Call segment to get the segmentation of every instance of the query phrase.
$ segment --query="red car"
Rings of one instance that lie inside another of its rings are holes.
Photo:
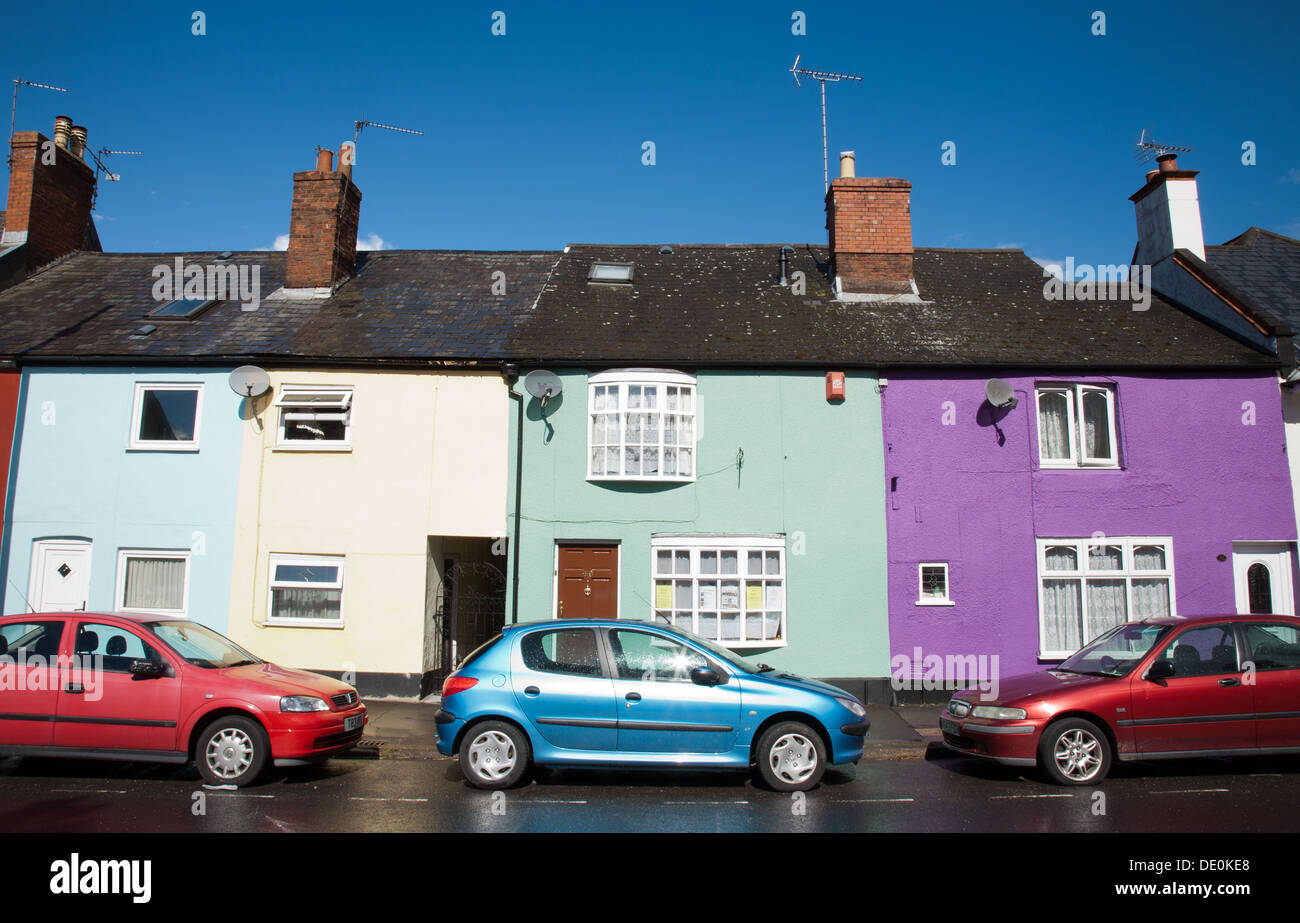
[[[321,675],[282,668],[254,657],[211,629],[187,619],[141,614],[99,614],[63,612],[0,617],[0,756],[61,756],[183,763],[193,760],[206,781],[217,786],[251,784],[268,765],[298,765],[342,752],[357,744],[366,722],[366,710],[353,687]]]
[[[1066,785],[1094,784],[1106,776],[1114,759],[1126,761],[1173,758],[1300,753],[1300,618],[1272,615],[1230,615],[1159,619],[1122,625],[1096,639],[1056,668],[1001,681],[996,699],[985,701],[976,688],[954,695],[939,721],[947,748],[1014,766],[1037,766],[1054,781]]]

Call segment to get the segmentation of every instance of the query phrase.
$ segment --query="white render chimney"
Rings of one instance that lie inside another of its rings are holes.
[[[1130,198],[1135,203],[1138,235],[1138,243],[1135,261],[1136,265],[1155,265],[1178,249],[1185,249],[1205,261],[1204,241],[1195,176],[1199,171],[1178,169],[1175,153],[1164,153],[1157,158],[1158,169],[1147,173],[1147,183]]]

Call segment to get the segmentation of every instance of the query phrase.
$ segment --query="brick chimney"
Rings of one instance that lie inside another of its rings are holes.
[[[333,151],[320,149],[315,170],[295,173],[285,289],[332,288],[355,273],[357,235],[361,194],[348,175],[333,169]]]
[[[825,200],[833,276],[841,293],[869,295],[912,295],[915,291],[913,277],[913,256],[910,213],[910,181],[896,178],[859,178],[855,176],[854,152],[841,152],[841,176],[832,181]]]
[[[85,247],[91,235],[91,217],[96,185],[96,172],[68,148],[70,119],[61,116],[55,123],[56,142],[35,131],[15,133],[10,141],[12,158],[3,236],[0,240],[0,248],[25,243],[25,265],[28,272]]]
[[[1136,265],[1155,265],[1178,249],[1186,249],[1205,261],[1204,241],[1195,176],[1200,171],[1179,169],[1175,153],[1164,153],[1157,158],[1158,169],[1147,173],[1145,185],[1129,199],[1135,203],[1138,234],[1138,243],[1135,258]]]

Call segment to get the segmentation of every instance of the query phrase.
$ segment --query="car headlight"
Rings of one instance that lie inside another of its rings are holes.
[[[282,697],[280,701],[280,712],[314,712],[329,711],[329,705],[322,699],[316,697],[295,695]]]
[[[1026,710],[1019,708],[988,706],[975,706],[970,713],[971,717],[1000,720],[1015,720],[1024,719],[1028,716]]]
[[[865,707],[855,700],[836,697],[838,701],[857,717],[864,717],[866,714]]]

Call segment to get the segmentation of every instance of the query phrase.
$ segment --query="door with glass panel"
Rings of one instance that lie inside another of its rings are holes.
[[[1291,554],[1288,543],[1246,543],[1238,542],[1233,544],[1233,565],[1236,612],[1244,614],[1294,615],[1295,603],[1292,586]]]

